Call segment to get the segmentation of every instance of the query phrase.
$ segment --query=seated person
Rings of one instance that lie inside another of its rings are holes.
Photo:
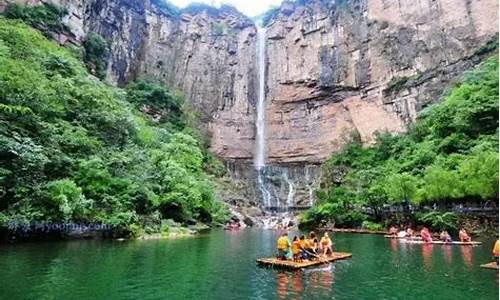
[[[332,242],[327,232],[325,232],[320,242],[322,252],[324,256],[329,255],[333,255],[332,244]]]
[[[408,227],[406,230],[406,237],[413,237],[414,233],[413,229],[410,228],[412,227]]]
[[[294,236],[291,247],[292,254],[293,256],[293,260],[296,262],[300,262],[301,260],[300,254],[301,250],[301,244],[299,238],[296,236]]]
[[[301,252],[300,250],[301,255],[300,255],[302,259],[309,259],[309,255],[306,251],[307,247],[308,249],[308,244],[306,238],[305,240],[305,235],[301,235],[299,241]]]
[[[471,237],[469,236],[464,228],[461,228],[459,232],[459,238],[461,242],[469,242],[471,241]]]
[[[422,240],[427,243],[431,243],[432,241],[432,237],[428,229],[429,228],[423,227],[420,233],[421,235]]]
[[[318,242],[316,238],[316,234],[314,232],[310,232],[309,237],[307,240],[305,251],[308,255],[309,259],[311,259],[318,256],[317,250],[318,248]]]
[[[389,235],[396,236],[398,232],[398,230],[395,226],[391,226],[389,229]]]
[[[286,232],[284,232],[277,241],[277,246],[278,254],[277,258],[282,260],[286,260],[288,255],[288,250],[290,246],[289,239],[288,241],[288,236]]]
[[[452,241],[451,237],[447,231],[445,230],[444,230],[440,233],[440,237],[441,241],[445,242],[446,243],[451,243]]]

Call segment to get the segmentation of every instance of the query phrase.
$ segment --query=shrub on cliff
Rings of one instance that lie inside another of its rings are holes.
[[[127,100],[131,103],[135,104],[138,109],[140,109],[150,115],[161,123],[165,123],[173,125],[175,129],[182,130],[187,125],[185,117],[183,97],[178,94],[171,91],[159,83],[155,81],[143,79],[139,79],[131,83],[127,87]]]
[[[165,14],[173,16],[179,15],[180,11],[177,7],[168,1],[166,0],[152,0],[151,2],[155,5]]]
[[[14,3],[8,6],[4,14],[7,18],[24,20],[23,21],[31,26],[36,28],[47,34],[51,31],[56,32],[61,32],[68,31],[67,27],[63,24],[62,19],[68,12],[64,9],[49,3],[43,3],[43,5],[27,6]]]
[[[101,79],[104,79],[106,75],[107,59],[108,46],[106,41],[100,35],[93,32],[90,32],[85,38],[82,44],[84,49],[84,60],[88,70],[92,74],[96,76]]]

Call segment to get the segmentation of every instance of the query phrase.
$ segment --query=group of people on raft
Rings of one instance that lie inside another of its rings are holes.
[[[312,260],[320,258],[320,256],[329,256],[333,255],[333,242],[326,231],[319,241],[314,231],[310,232],[308,238],[304,235],[298,236],[294,236],[291,243],[290,243],[287,232],[285,232],[277,239],[277,247],[278,253],[277,258],[281,260],[287,260],[291,258],[296,262],[300,262],[303,260]]]
[[[389,230],[389,235],[396,236],[402,238],[412,238],[416,236],[414,230],[409,227],[405,230],[399,230],[397,227],[393,226]],[[430,244],[433,240],[431,233],[427,227],[423,227],[420,231],[420,236],[423,241]],[[439,235],[439,240],[446,243],[450,243],[453,241],[450,234],[446,230],[442,230]],[[465,229],[461,228],[459,232],[459,238],[460,242],[471,242],[471,238]]]

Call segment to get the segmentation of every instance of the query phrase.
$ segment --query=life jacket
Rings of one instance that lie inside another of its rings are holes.
[[[331,243],[331,241],[329,237],[322,237],[321,241],[321,245],[325,247],[329,246]]]
[[[292,249],[292,254],[297,254],[299,253],[301,248],[300,241],[297,240],[297,241],[292,242],[291,251]]]
[[[498,239],[495,243],[493,250],[493,256],[498,257],[499,255],[499,242]]]
[[[287,249],[289,244],[288,239],[287,237],[281,236],[277,241],[277,248],[283,250]]]

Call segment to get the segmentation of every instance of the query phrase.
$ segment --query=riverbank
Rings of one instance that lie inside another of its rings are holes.
[[[91,226],[87,224],[51,224],[45,223],[44,226],[29,224],[12,228],[5,228],[0,231],[0,242],[13,243],[23,242],[54,241],[89,240],[117,240],[121,241],[128,240],[148,240],[171,239],[185,238],[194,237],[213,228],[222,227],[217,225],[211,226],[201,223],[187,226],[170,220],[165,220],[161,226],[154,227],[150,226],[142,226],[142,227],[131,225],[129,230],[125,231],[116,229],[106,226]]]

